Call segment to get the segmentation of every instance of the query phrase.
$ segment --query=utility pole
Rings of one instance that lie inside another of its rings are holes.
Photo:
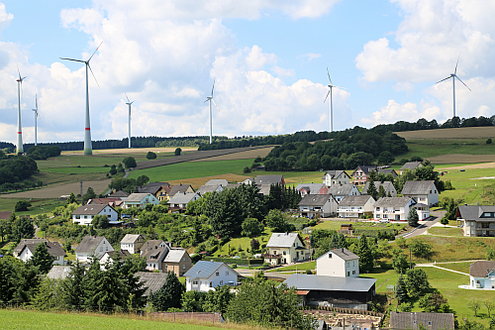
[[[81,202],[81,206],[83,203],[83,181],[80,181],[80,190]]]

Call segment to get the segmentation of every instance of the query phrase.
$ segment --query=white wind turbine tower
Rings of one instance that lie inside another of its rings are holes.
[[[214,86],[215,86],[215,82],[214,80],[213,87],[211,92],[211,96],[208,96],[205,102],[205,103],[209,101],[209,114],[210,132],[210,145],[212,142],[212,102],[214,103],[218,110],[218,107],[216,103],[213,98]]]
[[[455,80],[458,79],[470,92],[471,90],[457,75],[457,70],[459,59],[458,57],[455,67],[454,72],[455,73],[452,73],[447,77],[441,80],[436,83],[437,84],[444,81],[452,78],[453,86],[453,116],[452,118],[456,117],[456,107],[455,88]]]
[[[131,148],[131,106],[134,101],[131,102],[128,97],[127,94],[125,94],[128,102],[125,104],[127,104],[129,108],[128,121],[128,148]]]
[[[92,155],[92,146],[90,128],[90,124],[89,101],[89,95],[88,72],[88,67],[91,72],[98,85],[98,83],[89,63],[92,58],[98,50],[103,42],[100,43],[100,44],[88,60],[86,61],[78,59],[69,58],[61,57],[61,60],[71,61],[80,63],[84,63],[86,68],[86,105],[85,126],[84,149],[84,155]]]
[[[18,66],[19,79],[15,80],[18,82],[18,115],[17,136],[17,154],[22,153],[24,152],[23,147],[22,132],[21,113],[21,91],[22,83],[26,76],[22,77],[20,73],[19,67]]]
[[[36,93],[35,102],[35,109],[32,109],[33,112],[34,110],[35,130],[35,146],[37,146],[37,120],[39,115],[38,106],[37,98],[37,94]]]
[[[329,73],[328,66],[327,68],[327,73],[329,81],[329,84],[326,86],[330,89],[329,90],[324,100],[325,103],[327,99],[330,95],[329,102],[329,132],[333,132],[333,89],[334,87],[343,88],[338,86],[333,85],[330,74]]]

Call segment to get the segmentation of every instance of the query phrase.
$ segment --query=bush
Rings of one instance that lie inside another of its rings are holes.
[[[146,156],[147,159],[152,160],[150,159],[155,159],[157,158],[157,154],[153,152],[149,151]]]
[[[243,173],[250,173],[251,171],[251,169],[247,166],[245,166],[243,170]]]
[[[180,156],[182,151],[182,149],[180,148],[176,148],[174,152],[175,156]]]
[[[136,167],[137,165],[135,158],[131,157],[126,157],[123,161],[124,164],[127,169]]]
[[[486,140],[486,144],[492,144],[492,139],[490,138]]]
[[[26,211],[28,211],[28,207],[32,206],[30,202],[21,200],[17,202],[15,206],[15,212]]]

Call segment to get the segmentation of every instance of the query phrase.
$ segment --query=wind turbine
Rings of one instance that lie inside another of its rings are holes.
[[[214,90],[215,81],[214,81],[211,93],[211,96],[207,96],[205,103],[209,101],[209,114],[210,132],[210,144],[212,144],[212,102],[214,103],[218,110],[219,110],[217,105],[213,98],[213,94]]]
[[[437,84],[444,81],[452,78],[453,86],[453,116],[452,118],[456,117],[456,107],[455,88],[455,79],[458,79],[470,92],[471,90],[457,75],[457,69],[459,60],[459,56],[458,58],[455,67],[454,72],[452,73],[447,77],[441,80],[436,83]]]
[[[129,107],[128,125],[128,148],[131,148],[131,106],[134,101],[131,102],[128,97],[127,94],[125,94],[128,102],[126,103]]]
[[[332,91],[333,93],[333,88],[336,87],[343,88],[338,86],[333,85],[330,74],[329,73],[328,66],[327,68],[327,73],[329,81],[329,84],[326,86],[330,89],[329,90],[324,100],[325,103],[327,99],[329,95],[330,96],[329,107],[329,128],[330,128],[329,132],[333,132],[333,96]]]
[[[98,83],[89,63],[92,58],[98,50],[103,42],[96,48],[96,49],[89,59],[85,61],[83,60],[71,58],[61,57],[61,60],[71,61],[80,63],[84,63],[86,67],[86,107],[85,126],[84,149],[84,155],[92,155],[92,146],[90,128],[90,124],[89,101],[89,95],[88,72],[88,67],[91,72],[98,85]]]
[[[22,133],[21,112],[21,89],[23,80],[28,76],[26,76],[22,77],[20,73],[19,67],[18,66],[19,79],[17,79],[18,85],[18,115],[17,136],[17,154],[22,153],[24,152],[23,148]]]
[[[32,109],[32,111],[34,111],[35,129],[35,146],[37,146],[37,120],[39,115],[38,108],[37,95],[36,93],[35,102],[35,109]]]

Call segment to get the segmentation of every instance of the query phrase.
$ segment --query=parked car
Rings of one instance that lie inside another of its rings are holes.
[[[379,222],[382,223],[390,223],[390,220],[388,219],[380,219]]]

